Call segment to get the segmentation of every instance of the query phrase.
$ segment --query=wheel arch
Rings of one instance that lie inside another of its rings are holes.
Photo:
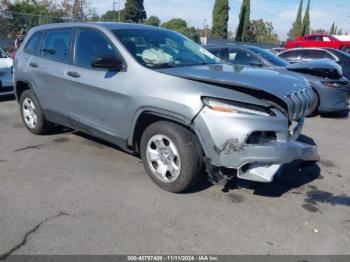
[[[134,150],[134,151],[139,152],[139,144],[143,133],[146,128],[153,123],[160,121],[169,121],[183,126],[194,132],[191,127],[192,119],[188,117],[181,114],[176,113],[162,109],[150,107],[144,107],[139,109],[134,116],[132,123],[128,132],[128,146]]]
[[[31,90],[33,91],[35,96],[38,97],[35,89],[31,82],[26,80],[20,79],[18,80],[16,80],[14,88],[15,94],[16,99],[18,103],[20,102],[20,98],[22,93],[26,90]]]

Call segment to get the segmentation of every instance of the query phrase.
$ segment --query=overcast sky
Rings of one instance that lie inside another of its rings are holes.
[[[177,17],[185,19],[190,26],[203,27],[204,19],[211,25],[211,14],[215,0],[144,0],[145,8],[148,16],[156,15],[164,22],[172,18]],[[269,21],[272,21],[275,29],[281,39],[285,40],[293,22],[294,22],[300,0],[251,0],[251,19],[258,19],[262,18]],[[315,29],[321,28],[329,30],[333,21],[346,32],[350,32],[350,0],[311,0],[311,26]],[[242,0],[230,0],[230,12],[229,31],[235,31],[238,21],[238,16]],[[93,8],[95,8],[100,15],[113,7],[113,0],[88,0]],[[114,0],[116,2],[121,1],[122,8],[126,0]],[[304,9],[306,8],[307,0],[304,0]],[[118,2],[115,7],[118,8]]]

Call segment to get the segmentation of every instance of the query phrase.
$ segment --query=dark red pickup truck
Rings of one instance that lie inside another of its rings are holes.
[[[323,34],[316,34],[312,35],[308,35],[298,38],[295,40],[288,40],[285,46],[286,49],[304,47],[310,47],[329,48],[333,48],[341,50],[346,51],[350,50],[350,41],[342,41],[331,35]]]

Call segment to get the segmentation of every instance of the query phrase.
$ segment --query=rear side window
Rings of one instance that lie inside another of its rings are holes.
[[[80,29],[78,35],[76,42],[74,65],[75,64],[82,67],[91,68],[91,62],[94,57],[118,57],[118,54],[108,40],[99,32],[95,30],[87,29]]]
[[[301,53],[302,58],[305,59],[319,59],[328,57],[326,52],[322,50],[302,50]]]
[[[24,48],[24,51],[31,54],[37,54],[39,52],[41,40],[43,32],[41,30],[40,32],[36,32],[30,39]]]
[[[72,38],[72,30],[68,29],[64,29],[60,30],[48,31],[45,36],[41,52],[41,56],[48,59],[61,62],[66,61],[69,55],[70,46]]]

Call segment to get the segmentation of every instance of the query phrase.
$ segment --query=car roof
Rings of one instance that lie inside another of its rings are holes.
[[[305,35],[302,37],[316,36],[328,36],[328,37],[333,35],[325,34],[308,34],[310,35]]]
[[[211,49],[218,48],[233,47],[239,47],[240,45],[233,43],[223,43],[219,44],[209,44],[203,45],[204,48]]]
[[[141,24],[129,23],[104,22],[64,22],[62,23],[55,23],[42,25],[32,28],[31,32],[32,31],[37,31],[44,30],[61,28],[80,27],[105,28],[103,29],[113,30],[134,29],[134,30],[138,29],[143,30],[147,29],[150,30],[165,30],[167,29],[162,29],[158,27],[150,26]]]
[[[331,51],[336,50],[338,49],[330,48],[324,48],[310,47],[306,47],[304,48],[295,48],[287,49],[282,53],[292,51],[296,51],[309,50],[320,50]]]

